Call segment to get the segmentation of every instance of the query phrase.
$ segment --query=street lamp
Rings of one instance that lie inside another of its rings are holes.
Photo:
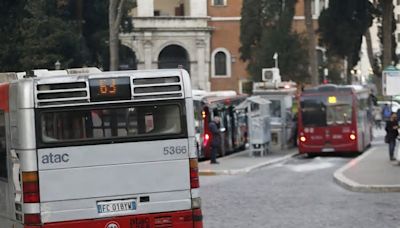
[[[273,58],[275,61],[275,68],[276,68],[280,67],[278,65],[278,57],[279,59],[278,54],[276,51],[273,56]]]
[[[54,65],[55,65],[55,70],[60,70],[61,66],[61,62],[60,64],[59,60],[57,60]]]

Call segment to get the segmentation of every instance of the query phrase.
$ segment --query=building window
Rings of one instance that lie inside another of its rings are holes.
[[[226,67],[226,54],[222,52],[217,52],[215,55],[215,75],[226,75],[227,72]]]
[[[231,71],[231,55],[229,51],[227,49],[223,48],[218,48],[213,51],[211,58],[212,62],[211,61],[212,67],[212,76],[215,77],[230,77]]]
[[[252,93],[253,85],[253,81],[252,81],[248,79],[240,79],[239,84],[239,93],[243,93],[250,94]],[[244,76],[241,77],[244,78]]]
[[[226,0],[212,0],[212,5],[217,6],[225,6],[226,4]]]
[[[6,135],[5,116],[4,111],[0,110],[0,179],[7,179],[7,152],[6,139]]]

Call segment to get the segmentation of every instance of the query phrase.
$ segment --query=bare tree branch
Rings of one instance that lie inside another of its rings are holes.
[[[123,12],[122,11],[125,1],[126,0],[120,0],[119,3],[117,11],[117,15],[116,15],[114,27],[115,26],[118,27],[114,29],[118,29],[118,28],[121,22]]]

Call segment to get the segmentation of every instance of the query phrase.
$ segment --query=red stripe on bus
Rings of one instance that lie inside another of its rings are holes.
[[[157,227],[190,228],[202,228],[202,221],[201,212],[200,208],[195,210],[189,210],[173,212],[138,215],[126,216],[114,217],[102,219],[81,220],[64,222],[50,223],[42,225],[43,228],[105,228],[109,227],[130,228],[135,228],[148,227],[152,228]]]
[[[9,110],[9,84],[7,83],[2,83],[4,84],[0,84],[0,109],[5,111],[6,112],[10,111]]]

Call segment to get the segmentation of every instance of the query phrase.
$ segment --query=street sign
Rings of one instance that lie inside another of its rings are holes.
[[[382,89],[383,95],[388,96],[393,96],[400,95],[400,70],[394,67],[387,67],[382,73]]]

